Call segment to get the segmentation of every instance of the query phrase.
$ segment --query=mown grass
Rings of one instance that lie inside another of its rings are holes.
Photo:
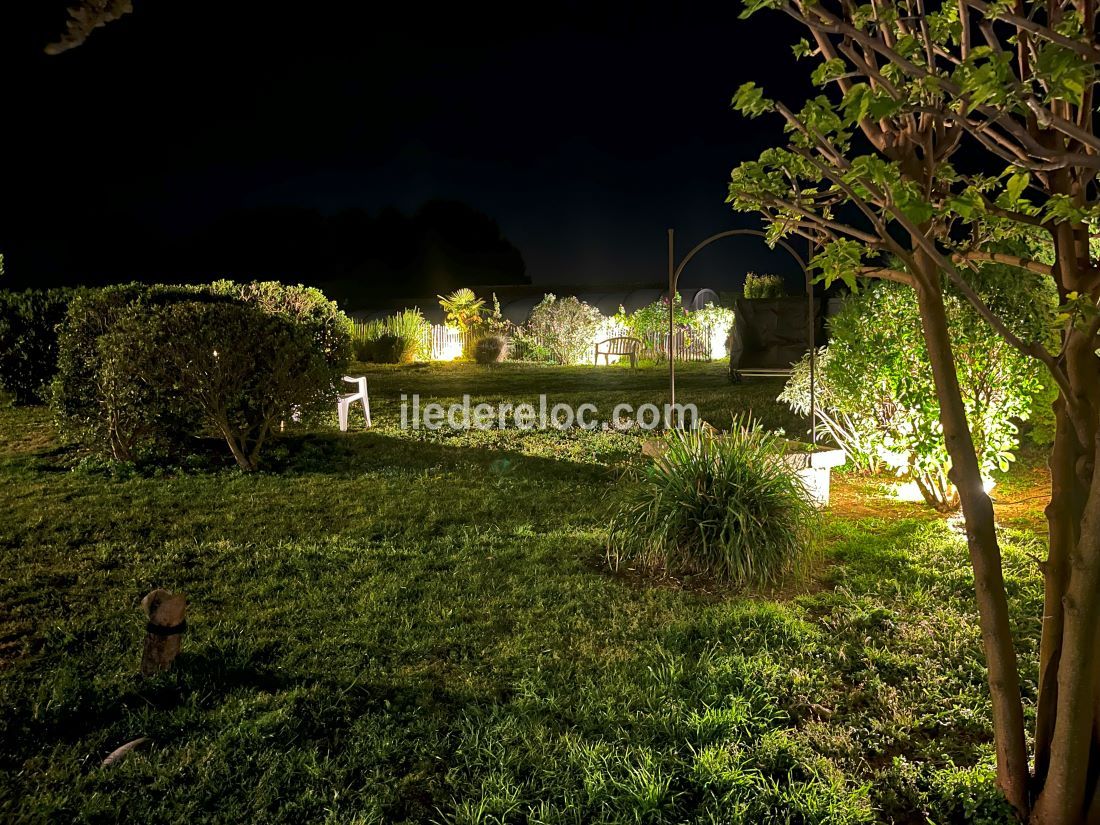
[[[446,366],[370,370],[374,431],[340,435],[325,427],[288,435],[273,454],[272,470],[248,476],[230,469],[156,473],[102,472],[56,441],[44,410],[0,410],[0,707],[0,818],[5,821],[312,822],[753,822],[798,823],[1007,821],[993,789],[988,701],[965,545],[952,525],[935,517],[903,518],[884,500],[880,518],[830,513],[821,522],[822,559],[805,584],[776,594],[741,594],[608,572],[604,559],[608,507],[624,462],[637,460],[638,436],[613,433],[410,434],[397,428],[397,394],[519,402],[546,392],[556,401],[659,401],[664,375],[655,370]],[[149,681],[135,676],[144,627],[137,602],[157,585],[188,594],[191,626],[175,670]],[[683,371],[680,400],[695,400],[708,420],[751,408],[765,423],[794,433],[802,424],[774,404],[775,382],[728,385],[718,364]],[[1004,552],[1030,697],[1041,601],[1033,534],[1009,531]],[[99,767],[106,753],[140,735],[151,743],[112,768]]]

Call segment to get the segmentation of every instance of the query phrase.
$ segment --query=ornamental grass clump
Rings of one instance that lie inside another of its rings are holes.
[[[663,450],[627,489],[611,521],[607,555],[612,566],[632,565],[650,572],[666,572],[673,575],[705,573],[740,587],[773,584],[799,567],[812,551],[811,530],[817,514],[802,484],[783,460],[783,441],[743,418],[726,435],[707,429],[671,432],[666,438]]]
[[[356,359],[365,362],[400,364],[431,360],[431,329],[429,323],[417,308],[404,310],[381,320],[372,320],[359,324],[352,335],[352,351]]]

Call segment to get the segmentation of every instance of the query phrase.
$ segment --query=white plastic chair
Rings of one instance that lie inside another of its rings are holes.
[[[345,433],[348,429],[348,418],[350,406],[357,401],[361,401],[363,407],[366,427],[371,427],[371,421],[367,385],[367,380],[366,376],[354,377],[344,376],[343,381],[358,385],[358,391],[350,394],[342,394],[338,396],[338,414],[340,430]]]

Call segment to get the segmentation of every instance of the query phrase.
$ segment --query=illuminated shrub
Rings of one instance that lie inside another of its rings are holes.
[[[400,312],[383,320],[372,320],[360,325],[354,333],[353,346],[355,357],[360,361],[380,363],[410,363],[417,360],[429,360],[431,353],[431,327],[417,308]]]
[[[474,349],[474,357],[476,362],[481,364],[499,363],[507,358],[509,349],[509,342],[506,335],[490,333],[479,337],[476,341]]]
[[[335,371],[344,371],[349,359],[353,323],[342,311],[318,289],[299,285],[288,285],[273,281],[238,284],[230,281],[220,281],[210,285],[214,294],[222,294],[258,308],[267,314],[283,317],[308,333],[313,340],[315,348]]]
[[[781,276],[770,274],[757,275],[753,272],[747,272],[743,290],[743,297],[747,299],[756,299],[779,298],[788,295],[785,283]]]
[[[640,478],[628,487],[611,521],[608,548],[612,566],[633,565],[649,571],[666,571],[673,574],[706,573],[739,586],[772,584],[797,567],[811,551],[811,532],[816,514],[800,481],[782,460],[783,445],[776,437],[745,421],[737,422],[729,434],[718,434],[708,429],[671,431],[666,440],[666,449],[647,466]]]
[[[572,364],[589,363],[596,338],[605,321],[598,309],[572,296],[558,298],[553,294],[547,294],[533,310],[526,324],[517,332],[516,337],[529,353],[545,353],[548,359],[558,364]]]
[[[476,336],[482,326],[486,312],[484,300],[478,298],[473,291],[467,288],[461,288],[445,296],[437,296],[440,306],[444,311],[448,325],[458,329],[462,337],[463,345],[463,358],[473,358],[473,348],[476,343]]]
[[[622,306],[615,317],[615,322],[632,336],[645,340],[668,335],[669,324],[669,307],[667,296],[640,308],[631,313],[626,313]],[[687,312],[683,306],[680,294],[676,292],[673,311],[673,322],[677,328],[689,328],[692,322],[691,313]]]
[[[830,320],[831,343],[819,351],[816,404],[819,425],[847,452],[854,465],[866,471],[886,467],[913,478],[928,503],[943,510],[957,506],[957,493],[948,478],[950,463],[939,422],[939,408],[913,290],[895,283],[877,283],[846,299],[840,312]],[[945,297],[960,386],[982,471],[987,478],[995,468],[1007,470],[1018,441],[1017,422],[1028,418],[1041,388],[1039,365],[1016,350],[991,329],[963,299],[949,293]],[[1045,311],[1053,305],[1052,298],[1018,278],[1003,290],[992,272],[985,285],[988,301],[1027,338],[1043,334]],[[779,399],[801,414],[809,414],[809,359],[804,359],[794,370]]]
[[[689,345],[698,337],[709,340],[712,349],[721,349],[733,326],[734,311],[708,302],[702,309],[688,312],[683,306],[680,294],[676,292],[673,321],[676,327],[687,332],[685,342]],[[667,340],[669,324],[669,305],[666,297],[627,314],[622,305],[614,318],[614,323],[628,334],[644,341],[651,346],[654,342]],[[656,348],[663,349],[663,344]]]

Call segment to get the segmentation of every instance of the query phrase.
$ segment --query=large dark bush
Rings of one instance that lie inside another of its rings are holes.
[[[78,294],[77,290],[60,288],[46,290],[0,291],[0,389],[10,394],[15,402],[20,405],[43,403],[48,399],[50,382],[57,368],[58,327],[64,320],[70,301]]]
[[[334,396],[339,375],[346,369],[350,347],[350,321],[318,291],[270,283],[245,285],[222,282],[211,286],[187,287],[128,285],[103,289],[73,302],[61,333],[59,367],[52,398],[61,428],[74,439],[117,460],[131,461],[178,452],[195,436],[217,435],[225,439],[240,467],[254,470],[275,423],[294,414],[306,414]]]
[[[214,300],[210,293],[198,287],[150,285],[133,283],[89,290],[75,297],[59,330],[57,370],[51,388],[51,402],[59,428],[65,436],[115,460],[131,461],[156,448],[166,448],[175,440],[175,432],[151,431],[147,421],[167,421],[174,401],[170,393],[139,392],[120,383],[117,374],[105,385],[100,341],[118,321],[140,308],[203,297]]]
[[[250,303],[187,301],[159,306],[134,308],[100,340],[101,376],[108,395],[141,400],[169,395],[176,404],[171,410],[156,404],[157,418],[149,422],[156,434],[171,432],[182,424],[194,435],[216,434],[225,440],[237,464],[246,471],[258,468],[262,450],[280,423],[296,414],[306,414],[332,402],[335,393],[334,372],[309,327]]]
[[[211,285],[212,292],[235,298],[259,308],[268,314],[284,317],[308,332],[328,364],[338,371],[345,370],[350,357],[353,322],[341,310],[318,289],[299,285],[288,285],[273,281],[239,284],[229,281],[219,281]]]

